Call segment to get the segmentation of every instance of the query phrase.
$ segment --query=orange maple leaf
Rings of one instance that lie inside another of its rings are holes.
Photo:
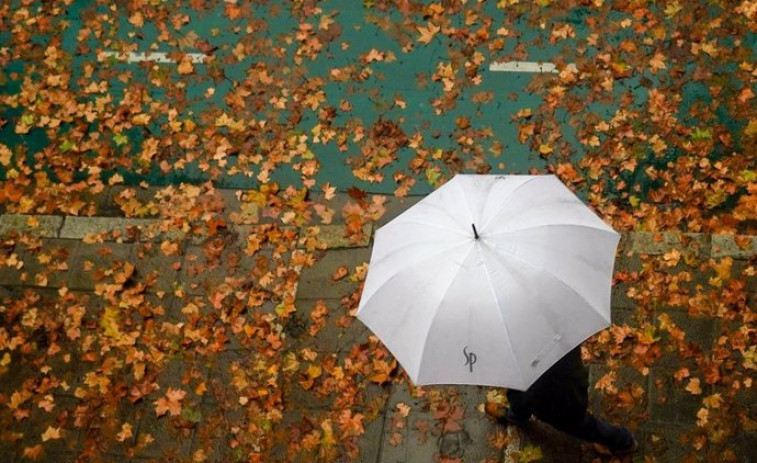
[[[430,43],[434,36],[440,31],[441,27],[429,22],[427,27],[416,26],[418,31],[419,31],[421,35],[418,39],[418,42],[425,44]]]
[[[156,415],[159,417],[168,413],[172,416],[178,416],[181,412],[181,401],[186,395],[186,391],[169,387],[165,395],[153,402],[156,406]]]
[[[61,432],[61,428],[60,427],[56,428],[49,426],[45,432],[41,435],[43,442],[45,442],[49,440],[54,440],[62,438]]]
[[[39,444],[33,447],[24,447],[23,454],[24,458],[27,458],[33,460],[37,460],[41,458],[43,454],[44,450],[42,444]]]
[[[337,281],[343,279],[349,272],[349,268],[345,265],[341,265],[335,272],[332,276],[332,281]]]

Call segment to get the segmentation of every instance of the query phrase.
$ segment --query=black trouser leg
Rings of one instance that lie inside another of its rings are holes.
[[[533,412],[533,408],[530,395],[524,392],[515,390],[508,390],[507,394],[510,410],[515,416],[524,420],[528,420],[531,416]]]
[[[613,449],[624,449],[630,447],[633,442],[633,437],[628,429],[612,425],[601,420],[586,412],[583,417],[579,422],[571,424],[565,423],[554,423],[553,426],[560,430],[583,440],[597,443]]]

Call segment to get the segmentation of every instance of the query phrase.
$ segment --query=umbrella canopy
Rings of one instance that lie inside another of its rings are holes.
[[[402,365],[415,384],[469,384],[497,386],[525,390],[556,361],[588,337],[610,324],[611,279],[619,236],[554,176],[458,175],[376,232],[370,264],[357,315],[382,341]]]

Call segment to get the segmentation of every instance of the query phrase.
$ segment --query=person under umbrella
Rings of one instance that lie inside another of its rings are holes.
[[[633,453],[639,446],[628,429],[610,424],[597,418],[588,411],[588,372],[581,359],[580,345],[572,350],[550,368],[532,385],[525,392],[509,388],[507,395],[509,406],[503,414],[493,413],[499,422],[516,425],[521,428],[527,428],[532,415],[559,430],[580,439],[606,446],[614,455],[623,455]]]
[[[607,225],[554,175],[458,175],[376,231],[368,271],[356,315],[384,344],[403,367],[414,384],[464,384],[492,386],[524,391],[522,397],[512,392],[513,404],[512,417],[523,423],[532,413],[580,436],[592,438],[618,434],[617,440],[606,440],[616,452],[631,449],[630,433],[616,432],[586,414],[587,396],[585,370],[571,373],[576,379],[563,386],[567,392],[575,388],[576,397],[551,414],[547,410],[551,397],[544,397],[572,368],[575,348],[590,336],[610,325],[611,283],[619,234]]]

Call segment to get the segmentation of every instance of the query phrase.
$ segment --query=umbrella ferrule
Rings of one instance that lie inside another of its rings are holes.
[[[473,232],[474,230],[474,235],[475,239],[479,239],[479,235],[475,226],[475,224],[472,224]]]

